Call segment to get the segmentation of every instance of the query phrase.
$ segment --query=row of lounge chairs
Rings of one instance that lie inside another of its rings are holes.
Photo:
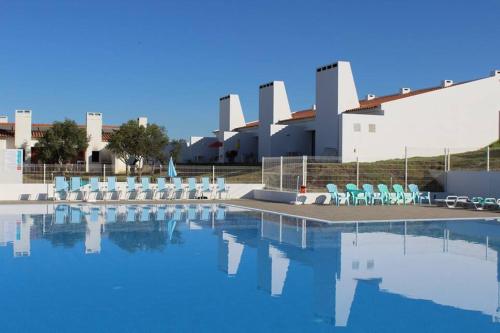
[[[326,187],[330,195],[330,203],[334,203],[338,206],[342,204],[347,205],[357,205],[361,203],[365,205],[374,205],[378,203],[382,205],[397,204],[421,204],[427,202],[430,206],[431,202],[430,192],[421,192],[416,184],[411,184],[408,186],[409,192],[405,191],[402,185],[398,184],[392,185],[392,191],[390,191],[388,186],[384,184],[378,184],[377,187],[378,191],[377,192],[372,184],[364,184],[360,190],[356,184],[350,183],[346,185],[346,192],[339,192],[338,187],[334,184],[327,184]]]
[[[140,177],[140,183],[136,183],[136,177],[127,177],[125,191],[119,187],[115,176],[107,177],[106,181],[101,182],[99,177],[90,177],[87,184],[79,177],[72,177],[68,180],[59,176],[54,178],[54,200],[63,198],[70,201],[73,199],[89,200],[98,200],[99,196],[103,200],[113,200],[113,195],[115,200],[148,199],[148,195],[151,200],[192,198],[199,199],[207,199],[222,198],[222,194],[228,199],[229,187],[225,182],[225,178],[217,178],[216,184],[211,184],[209,177],[201,177],[201,183],[197,183],[196,178],[187,178],[187,184],[183,184],[181,177],[174,177],[171,184],[167,184],[166,179],[162,177],[157,178],[155,184],[150,183],[150,177]]]
[[[500,210],[500,199],[491,198],[475,197],[461,196],[451,195],[443,199],[439,199],[435,202],[439,204],[443,204],[449,208],[471,208],[477,210]]]

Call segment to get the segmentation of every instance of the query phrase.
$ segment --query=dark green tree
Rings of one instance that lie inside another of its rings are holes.
[[[66,119],[64,122],[54,122],[52,127],[47,130],[35,146],[39,151],[39,159],[44,163],[53,163],[62,164],[75,162],[79,154],[87,149],[88,145],[89,139],[86,135],[85,129],[79,127],[74,121]]]
[[[168,137],[164,128],[152,123],[146,127],[140,125],[136,120],[131,120],[126,123],[122,124],[119,129],[113,132],[108,143],[107,148],[128,166],[137,166],[138,175],[142,176],[142,167],[145,162],[154,161],[161,161],[165,160],[164,154],[165,148],[168,143]]]

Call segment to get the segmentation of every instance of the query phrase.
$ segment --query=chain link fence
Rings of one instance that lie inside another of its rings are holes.
[[[63,176],[67,178],[77,176],[82,177],[84,183],[91,177],[98,177],[103,180],[110,176],[116,176],[118,181],[125,181],[127,176],[123,173],[115,173],[112,165],[102,164],[95,164],[89,165],[88,172],[85,164],[51,165],[53,164],[23,164],[23,183],[53,183],[56,176]],[[177,165],[176,169],[178,177],[185,178],[193,177],[199,179],[202,177],[209,177],[213,182],[217,178],[224,177],[227,183],[261,183],[262,179],[262,170],[260,165],[255,166],[211,165]],[[144,165],[142,172],[142,176],[150,176],[154,182],[159,177],[167,177],[167,167],[162,165]],[[132,169],[129,174],[133,176],[138,176],[137,170]]]
[[[447,171],[465,170],[478,171],[493,171],[500,170],[500,147],[487,147],[482,149],[462,148],[449,149],[407,148],[402,153],[400,158],[373,162],[364,161],[361,155],[356,161],[343,163],[340,157],[330,156],[276,157],[267,157],[262,160],[263,172],[263,181],[266,188],[284,191],[296,191],[301,186],[306,186],[309,192],[325,192],[326,184],[332,183],[343,189],[347,183],[356,183],[359,187],[366,183],[376,185],[382,183],[387,185],[400,184],[406,187],[410,184],[417,184],[421,190],[437,192],[444,191]]]

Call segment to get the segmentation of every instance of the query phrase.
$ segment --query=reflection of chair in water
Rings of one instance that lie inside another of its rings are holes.
[[[180,221],[182,218],[183,209],[182,207],[178,207],[176,206],[172,215],[172,219],[175,221]]]
[[[142,209],[140,219],[141,222],[148,222],[150,219],[150,211],[151,207],[149,206],[143,206]]]
[[[98,207],[92,207],[90,213],[90,220],[92,223],[96,223],[99,222],[99,218],[100,208]]]
[[[218,207],[217,210],[216,216],[216,220],[225,220],[226,214],[226,209],[223,207]]]
[[[188,209],[187,216],[187,220],[193,221],[191,220],[196,220],[196,213],[197,211],[196,206],[189,206]]]
[[[211,207],[209,206],[203,206],[202,209],[201,214],[201,218],[199,218],[203,221],[209,221],[210,219],[211,211]]]
[[[127,206],[127,213],[126,222],[135,222],[136,218],[136,207],[134,206]]]
[[[166,206],[158,206],[156,211],[155,218],[157,221],[161,221],[165,220]]]
[[[68,213],[68,206],[66,205],[58,205],[55,210],[55,224],[64,224]]]
[[[71,207],[71,210],[70,223],[77,224],[81,223],[81,219],[82,215],[81,209],[78,207]]]
[[[114,207],[108,207],[106,211],[106,223],[116,223],[116,215],[117,217],[116,208]]]

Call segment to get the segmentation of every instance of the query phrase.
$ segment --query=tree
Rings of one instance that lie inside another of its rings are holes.
[[[47,130],[35,146],[39,151],[38,155],[40,160],[45,163],[54,163],[61,164],[75,162],[79,154],[87,149],[89,140],[84,129],[79,127],[74,121],[67,119],[63,122],[54,122],[52,127]]]
[[[118,130],[114,131],[111,135],[107,147],[111,152],[128,166],[136,166],[140,177],[142,174],[142,167],[145,162],[165,161],[164,153],[165,147],[168,143],[168,137],[164,128],[152,123],[146,127],[140,125],[136,120],[131,120],[120,126]]]
[[[175,161],[177,161],[181,152],[182,148],[185,144],[185,140],[179,139],[175,139],[171,141],[170,145],[170,149],[169,154],[173,159]]]

